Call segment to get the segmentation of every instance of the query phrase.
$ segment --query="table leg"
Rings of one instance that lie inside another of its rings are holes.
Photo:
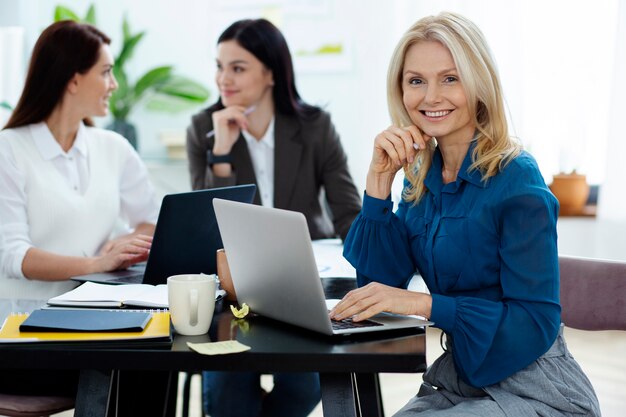
[[[161,371],[153,371],[121,370],[118,386],[117,417],[135,417],[143,415],[154,417],[175,417],[177,381],[177,372]]]
[[[323,413],[325,417],[357,417],[358,415],[356,398],[354,394],[353,379],[352,375],[349,373],[342,374],[338,373],[320,373],[320,381],[321,385]]]
[[[78,390],[76,399],[74,417],[106,417],[108,412],[110,395],[114,376],[114,371],[110,370],[105,371],[95,370],[81,370],[79,380]]]
[[[380,387],[379,377],[377,373],[357,373],[355,377],[357,390],[357,397],[361,413],[361,417],[384,417],[384,412],[382,403],[382,399]]]

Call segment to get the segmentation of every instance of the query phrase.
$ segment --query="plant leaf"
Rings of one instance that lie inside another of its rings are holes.
[[[59,5],[55,8],[54,17],[54,21],[57,22],[63,20],[71,20],[79,22],[81,20],[76,13],[75,13],[70,9],[64,6]]]
[[[123,67],[126,61],[132,57],[134,50],[145,34],[145,32],[141,32],[132,36],[125,40],[121,51],[116,60],[116,65]]]
[[[126,14],[124,14],[123,23],[122,22],[123,41],[125,42],[131,37],[130,26]]]
[[[13,108],[8,102],[4,101],[0,102],[0,108],[3,108],[12,112]]]
[[[176,97],[195,103],[203,103],[209,98],[209,92],[202,84],[183,76],[176,75],[169,78],[166,82],[161,85],[156,87],[156,91],[160,94]]]
[[[139,99],[147,90],[151,88],[155,88],[164,83],[171,77],[173,68],[172,66],[162,66],[150,70],[146,73],[137,81],[135,85],[134,92],[135,96]]]
[[[94,26],[96,26],[96,16],[95,5],[91,4],[88,9],[87,13],[83,21],[90,24]]]
[[[180,97],[166,95],[155,93],[146,100],[146,109],[153,111],[173,113],[191,109],[196,107],[200,104]]]

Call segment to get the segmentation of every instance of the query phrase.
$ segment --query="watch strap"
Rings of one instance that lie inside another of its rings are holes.
[[[214,155],[212,151],[213,150],[208,150],[207,153],[207,162],[209,166],[220,163],[230,163],[232,162],[232,158],[231,154],[219,155]]]

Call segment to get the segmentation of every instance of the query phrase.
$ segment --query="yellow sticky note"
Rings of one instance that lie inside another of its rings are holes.
[[[187,345],[193,350],[201,354],[208,355],[216,355],[238,353],[246,351],[251,349],[250,347],[239,342],[235,340],[226,341],[207,343],[195,343],[187,342]]]

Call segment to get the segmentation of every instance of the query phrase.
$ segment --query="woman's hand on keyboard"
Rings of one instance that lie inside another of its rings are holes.
[[[430,295],[423,293],[410,291],[392,287],[379,283],[373,282],[363,287],[351,291],[329,312],[329,317],[334,320],[342,320],[350,317],[356,322],[368,319],[377,314],[383,312],[387,312],[406,315],[417,315],[429,318],[431,311],[432,299]]]

